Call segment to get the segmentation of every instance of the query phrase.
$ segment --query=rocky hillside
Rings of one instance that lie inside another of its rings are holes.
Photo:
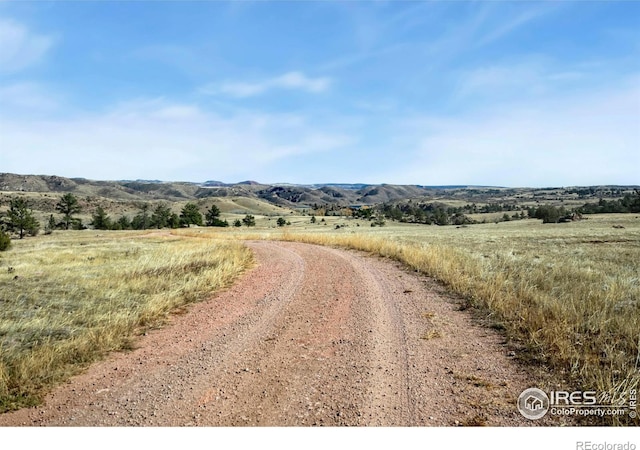
[[[56,194],[70,192],[85,199],[96,198],[118,202],[156,201],[183,202],[193,200],[204,202],[225,200],[237,203],[239,199],[251,200],[256,204],[269,205],[297,210],[325,206],[342,207],[354,205],[371,205],[415,201],[429,202],[440,201],[458,204],[462,202],[475,204],[498,203],[524,204],[559,203],[581,205],[588,201],[620,198],[626,193],[632,192],[639,186],[609,186],[542,188],[510,188],[471,186],[444,186],[340,184],[295,185],[289,184],[267,185],[252,180],[231,184],[215,181],[201,183],[183,182],[166,182],[155,180],[145,180],[101,181],[45,175],[23,175],[0,173],[0,191],[8,194],[14,192]]]

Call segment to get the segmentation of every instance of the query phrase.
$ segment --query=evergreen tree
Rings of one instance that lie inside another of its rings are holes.
[[[179,228],[181,224],[180,218],[179,217],[176,213],[172,213],[170,216],[169,221],[169,227],[173,229]]]
[[[70,193],[66,193],[56,205],[56,210],[63,214],[63,222],[65,226],[65,229],[69,229],[72,223],[76,220],[72,215],[78,214],[81,210],[81,208],[76,197]]]
[[[95,213],[92,216],[92,220],[91,224],[95,229],[100,230],[106,230],[111,229],[112,225],[111,220],[102,207],[98,206]]]
[[[168,227],[170,223],[171,213],[170,208],[166,205],[161,204],[156,207],[151,217],[151,225],[159,229]]]
[[[123,215],[118,219],[117,224],[118,224],[120,229],[123,230],[127,230],[132,228],[131,222],[127,216]]]
[[[194,225],[203,226],[203,219],[198,207],[195,203],[188,203],[182,208],[180,217],[182,224],[186,226]]]
[[[212,205],[207,211],[205,215],[206,223],[207,226],[223,227],[228,226],[228,221],[223,221],[219,219],[220,214],[220,210],[216,205]]]
[[[148,212],[149,210],[149,204],[145,203],[141,203],[139,207],[140,207],[140,212],[132,219],[131,224],[131,228],[138,230],[145,230],[149,228],[151,224],[151,219]]]
[[[19,232],[19,238],[22,240],[26,232],[34,237],[38,233],[40,225],[38,221],[34,217],[32,211],[29,207],[27,200],[20,198],[15,198],[10,200],[10,208],[8,212],[9,224],[10,230]]]

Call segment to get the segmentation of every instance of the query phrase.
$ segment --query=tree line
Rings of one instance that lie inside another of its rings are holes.
[[[623,198],[608,201],[600,198],[598,203],[586,203],[577,210],[584,214],[611,213],[640,213],[640,190],[636,190],[633,194],[626,193]]]
[[[203,216],[197,204],[191,202],[184,205],[179,214],[172,211],[168,205],[160,204],[151,210],[151,205],[144,203],[139,206],[139,212],[131,218],[125,214],[113,220],[102,207],[98,206],[93,213],[89,224],[93,229],[102,230],[137,230],[188,227],[192,225],[216,227],[229,227],[228,221],[220,218],[221,210],[215,205],[211,205]],[[0,251],[8,249],[10,245],[10,233],[15,233],[21,240],[26,236],[35,236],[40,232],[41,224],[35,217],[29,201],[23,197],[10,198],[9,209],[0,219]],[[44,234],[49,234],[57,229],[67,230],[71,229],[80,230],[88,228],[77,215],[83,211],[77,197],[70,193],[63,195],[55,207],[60,216],[50,215],[44,226]],[[247,214],[242,220],[236,219],[233,224],[237,227],[246,226],[255,226],[255,219],[253,215]]]

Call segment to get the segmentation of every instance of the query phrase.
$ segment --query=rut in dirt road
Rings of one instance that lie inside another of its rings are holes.
[[[115,354],[51,392],[42,406],[0,415],[0,425],[45,425],[272,426],[349,425],[408,426],[472,424],[503,425],[533,425],[517,413],[514,401],[523,389],[531,386],[530,377],[508,356],[500,335],[474,324],[467,313],[458,311],[454,302],[446,299],[430,279],[408,272],[395,263],[354,252],[298,243],[251,242],[258,264],[229,289],[206,302],[193,305],[186,314],[174,316],[171,325],[141,338],[135,351]]]

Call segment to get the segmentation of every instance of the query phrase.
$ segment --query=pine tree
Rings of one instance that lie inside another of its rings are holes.
[[[38,221],[34,217],[32,211],[29,207],[28,202],[22,198],[15,198],[10,201],[10,208],[8,212],[9,222],[9,226],[12,231],[18,231],[20,240],[24,238],[25,233],[35,236],[38,233],[40,225]]]
[[[92,217],[92,221],[91,225],[98,230],[107,230],[111,228],[111,220],[102,207],[98,206],[95,212]]]
[[[188,226],[192,225],[202,226],[203,224],[202,214],[200,212],[197,205],[194,203],[188,203],[182,208],[180,218],[183,225]]]
[[[169,207],[165,205],[158,205],[155,209],[151,217],[151,225],[159,229],[164,228],[169,226],[171,215],[171,211]]]
[[[76,197],[70,193],[66,193],[56,205],[56,210],[63,214],[63,222],[65,226],[65,229],[69,229],[72,223],[76,220],[72,215],[78,214],[81,210],[81,208]]]
[[[206,223],[207,226],[211,226],[222,227],[228,226],[228,221],[223,221],[219,219],[220,213],[220,209],[216,205],[212,205],[207,211],[205,215]]]

